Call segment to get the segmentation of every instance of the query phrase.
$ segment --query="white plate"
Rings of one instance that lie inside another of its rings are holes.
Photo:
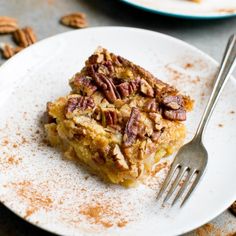
[[[105,184],[95,177],[90,175],[84,168],[62,158],[60,152],[46,145],[42,140],[43,127],[40,121],[44,111],[46,102],[53,100],[69,92],[68,80],[73,74],[81,69],[86,58],[100,45],[137,63],[151,71],[160,79],[170,82],[189,94],[197,101],[194,111],[189,115],[187,125],[189,131],[187,140],[191,138],[196,128],[210,91],[217,65],[211,58],[188,44],[165,35],[140,29],[128,28],[104,27],[75,31],[59,35],[42,41],[23,51],[7,62],[0,69],[0,106],[1,110],[0,123],[0,180],[0,200],[15,213],[32,223],[52,232],[65,235],[128,235],[177,235],[191,230],[205,223],[215,217],[227,208],[236,199],[236,160],[235,155],[236,129],[236,83],[232,78],[227,85],[208,127],[205,138],[205,143],[209,153],[209,162],[207,171],[198,188],[184,208],[161,208],[156,200],[156,194],[167,170],[163,169],[147,183],[136,188],[126,189],[119,186]],[[171,161],[171,157],[163,161]]]
[[[236,0],[204,0],[200,3],[195,3],[188,0],[120,0],[122,1],[144,10],[150,11],[156,13],[171,16],[194,19],[212,19],[230,17],[236,15]]]

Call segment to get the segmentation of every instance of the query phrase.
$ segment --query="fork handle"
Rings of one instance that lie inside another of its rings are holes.
[[[236,36],[235,34],[230,37],[230,38],[227,45],[223,58],[218,74],[217,78],[216,78],[214,86],[210,97],[204,112],[197,130],[194,139],[200,141],[201,143],[205,128],[211,116],[219,97],[222,92],[224,87],[226,83],[230,77],[230,75],[235,65],[236,51]]]

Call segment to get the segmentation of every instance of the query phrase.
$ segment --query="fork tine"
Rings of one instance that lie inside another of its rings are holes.
[[[171,169],[170,169],[166,178],[158,194],[157,199],[157,200],[161,198],[162,195],[168,186],[176,170],[180,165],[179,164],[175,164],[175,162],[174,162],[171,167]]]
[[[172,186],[168,192],[168,193],[165,198],[163,202],[164,202],[168,201],[171,196],[176,189],[180,181],[188,169],[188,167],[183,167],[182,169],[181,167],[177,176],[172,185]]]
[[[172,203],[172,206],[181,198],[183,194],[190,182],[196,171],[197,170],[190,170],[185,180],[183,185],[178,192]]]
[[[197,173],[196,179],[194,181],[188,192],[180,206],[181,207],[183,206],[188,199],[191,194],[194,190],[200,179],[203,173],[203,171],[199,171],[195,172]]]

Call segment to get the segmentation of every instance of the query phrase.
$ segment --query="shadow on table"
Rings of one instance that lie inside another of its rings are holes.
[[[114,19],[114,22],[120,22],[120,26],[121,25],[144,28],[149,29],[154,29],[162,31],[168,31],[172,29],[176,30],[180,29],[185,28],[185,30],[190,30],[199,28],[201,29],[206,28],[210,26],[218,27],[223,25],[228,24],[233,21],[236,22],[236,17],[232,18],[225,19],[211,20],[197,20],[183,19],[171,17],[164,16],[149,12],[138,9],[118,0],[109,0],[111,1],[105,0],[78,0],[80,4],[82,4],[89,9],[89,11],[109,17],[110,19]]]
[[[54,234],[49,233],[34,226],[29,223],[28,223],[7,209],[4,205],[0,203],[0,235],[3,236],[53,236]]]

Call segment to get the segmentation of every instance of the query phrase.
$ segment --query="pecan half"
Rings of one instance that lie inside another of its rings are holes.
[[[73,13],[66,15],[62,17],[61,18],[60,20],[61,24],[74,28],[82,28],[87,27],[88,24],[87,23],[86,15],[84,13],[76,12],[74,13]]]
[[[122,170],[128,170],[129,168],[129,167],[126,161],[124,156],[121,151],[118,145],[116,144],[113,150],[112,155],[112,159],[113,159],[115,164],[117,167],[118,168]]]
[[[185,121],[186,119],[186,111],[182,109],[178,109],[180,110],[164,110],[164,112],[163,113],[165,118],[170,120],[179,121]]]
[[[79,109],[83,111],[87,109],[88,108],[94,108],[95,105],[93,99],[90,97],[86,97],[82,96],[80,97],[76,97],[70,98],[68,99],[67,104],[65,108],[65,114],[72,113],[75,109]]]
[[[123,138],[124,146],[126,146],[127,147],[132,145],[135,141],[137,137],[139,131],[139,127],[140,113],[139,109],[133,107],[131,111],[131,114],[129,120],[127,121],[125,129]]]
[[[104,111],[103,111],[105,122],[104,121],[105,125],[105,126],[112,125],[116,125],[118,120],[117,113],[115,110],[106,110]]]
[[[164,100],[163,98],[162,103],[164,106],[174,110],[176,110],[180,109],[183,105],[183,97],[179,95],[175,96],[170,96],[172,95],[164,97]]]
[[[138,79],[135,80],[130,82],[124,82],[116,86],[122,97],[126,97],[130,95],[134,94],[138,91],[140,84],[140,80]]]
[[[13,33],[13,37],[16,42],[20,47],[24,47],[24,48],[29,46],[29,45],[33,44],[37,41],[36,36],[32,28],[28,27],[24,27],[26,28],[18,29]]]
[[[15,47],[15,48],[9,44],[5,43],[6,44],[1,44],[0,46],[2,53],[3,57],[6,59],[8,59],[23,49],[22,47]]]
[[[108,79],[105,75],[94,72],[94,70],[93,69],[94,79],[96,84],[103,92],[108,101],[112,103],[116,101],[116,100],[120,98],[120,96],[117,90],[117,89],[113,83],[112,80]]]
[[[150,84],[145,80],[143,79],[141,79],[141,83],[140,88],[141,92],[147,96],[152,97],[154,97],[154,91]]]
[[[75,76],[70,83],[70,84],[72,88],[75,92],[83,95],[90,96],[97,90],[97,86],[94,85],[91,78],[85,76],[79,75],[75,75]]]
[[[18,27],[17,20],[13,18],[4,16],[0,16],[0,34],[12,33],[12,32],[16,31]]]

